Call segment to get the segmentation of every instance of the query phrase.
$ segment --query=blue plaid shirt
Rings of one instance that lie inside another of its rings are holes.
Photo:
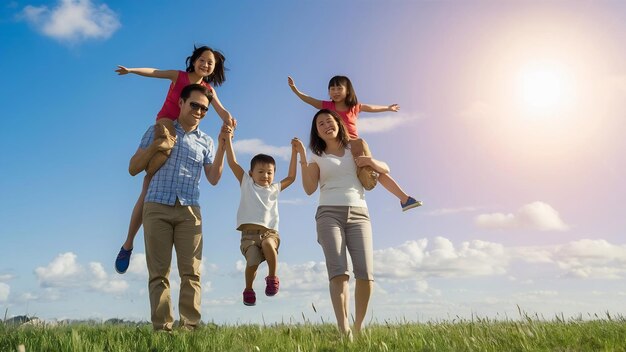
[[[214,144],[212,139],[205,133],[197,129],[190,132],[185,132],[181,125],[175,120],[174,125],[176,130],[177,140],[167,161],[155,174],[151,181],[144,202],[152,202],[174,206],[177,198],[182,206],[199,206],[199,183],[204,165],[213,163],[214,155]],[[139,148],[146,149],[154,140],[154,126],[151,126],[143,136]]]

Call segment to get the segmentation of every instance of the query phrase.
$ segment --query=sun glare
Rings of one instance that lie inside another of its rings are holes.
[[[545,114],[557,113],[567,104],[569,87],[567,82],[567,78],[562,69],[551,65],[533,65],[522,70],[519,76],[519,89],[522,102],[527,110],[532,113],[544,115]]]

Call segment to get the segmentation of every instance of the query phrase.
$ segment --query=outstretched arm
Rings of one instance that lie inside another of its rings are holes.
[[[291,142],[292,149],[291,150],[291,156],[288,173],[288,176],[281,181],[281,191],[289,186],[295,181],[297,170],[297,144],[298,138],[293,138]]]
[[[311,97],[299,91],[295,85],[295,83],[293,79],[289,76],[288,77],[288,83],[291,89],[301,100],[317,109],[322,109],[322,101]]]
[[[397,112],[399,111],[400,107],[398,104],[394,104],[386,106],[379,105],[361,104],[360,110],[364,112],[376,113],[377,112],[384,112],[388,111]]]
[[[297,151],[300,156],[300,161],[302,172],[302,182],[304,190],[307,195],[311,195],[317,190],[319,179],[319,168],[317,164],[315,163],[308,164],[306,156],[306,151],[303,143],[299,140],[295,141]]]
[[[222,140],[224,133],[230,132],[229,127],[227,126],[223,126],[219,136],[218,137],[218,146],[216,155],[212,164],[208,164],[204,165],[204,169],[206,177],[209,183],[214,186],[218,183],[221,177],[223,169],[223,162],[225,151],[225,146]]]
[[[386,163],[375,159],[370,156],[358,156],[355,160],[356,165],[359,167],[370,166],[377,172],[381,174],[387,174],[391,171]]]
[[[153,68],[127,68],[118,64],[118,69],[114,70],[120,75],[125,75],[130,73],[135,74],[146,77],[166,79],[170,79],[173,83],[177,78],[179,72],[175,70],[161,70]]]
[[[224,143],[226,154],[227,162],[231,170],[241,185],[243,177],[244,171],[242,167],[238,164],[236,158],[232,144],[232,139],[233,135],[230,133],[220,133],[220,141]]]
[[[237,122],[228,111],[224,107],[218,98],[217,93],[215,89],[213,89],[213,98],[211,104],[214,108],[216,112],[221,119],[223,123],[231,127],[236,128]]]

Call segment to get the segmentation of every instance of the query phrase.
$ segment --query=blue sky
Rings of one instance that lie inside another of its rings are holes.
[[[2,75],[3,116],[10,124],[2,140],[0,188],[4,201],[1,209],[0,306],[11,315],[29,314],[48,319],[150,319],[142,232],[137,238],[131,268],[126,275],[115,274],[112,263],[125,236],[130,213],[141,187],[141,177],[130,177],[126,169],[145,129],[152,123],[168,89],[167,81],[115,74],[116,65],[181,70],[194,44],[211,46],[225,53],[228,70],[226,84],[217,88],[223,105],[239,120],[235,149],[243,165],[259,150],[278,156],[278,178],[285,176],[291,137],[307,140],[313,110],[290,92],[286,76],[291,75],[302,92],[325,99],[328,79],[337,73],[350,76],[362,103],[401,105],[401,113],[361,114],[359,128],[376,157],[389,163],[394,177],[406,191],[426,204],[403,214],[397,200],[380,187],[366,194],[374,231],[376,284],[369,315],[375,321],[402,319],[418,321],[471,316],[516,316],[518,307],[544,316],[626,312],[626,256],[623,176],[626,172],[625,141],[621,134],[626,126],[626,5],[618,2],[462,1],[255,1],[229,2],[187,1],[183,7],[171,2],[66,0],[62,1],[8,1],[0,5],[0,71]],[[281,195],[280,295],[271,299],[260,294],[256,308],[242,306],[243,265],[235,223],[239,185],[227,168],[217,188],[201,182],[204,229],[203,320],[223,323],[272,322],[332,319],[323,254],[316,242],[314,216],[318,194],[307,197],[298,180]],[[217,115],[211,109],[200,128],[215,137],[220,124]],[[255,288],[261,293],[266,267],[262,267]],[[179,282],[174,270],[174,297]]]

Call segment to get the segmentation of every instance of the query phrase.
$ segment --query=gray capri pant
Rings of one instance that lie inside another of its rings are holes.
[[[346,248],[351,256],[355,278],[373,281],[373,252],[372,233],[368,210],[366,207],[335,206],[319,206],[316,213],[316,219],[318,242],[322,247],[325,257],[329,280],[340,275],[349,275]]]

